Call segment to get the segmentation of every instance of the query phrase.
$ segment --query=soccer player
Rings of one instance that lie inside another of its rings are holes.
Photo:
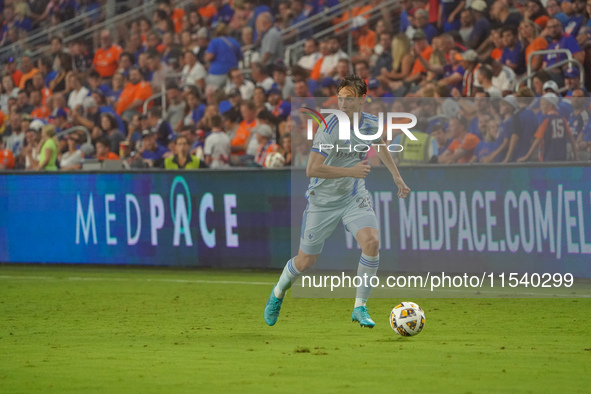
[[[370,167],[365,159],[365,153],[344,150],[356,145],[385,144],[375,148],[379,157],[391,173],[398,188],[398,198],[405,198],[411,190],[403,180],[386,146],[384,139],[380,136],[371,141],[359,139],[352,131],[350,140],[342,141],[338,139],[339,131],[338,119],[334,114],[326,119],[326,126],[322,126],[316,134],[308,161],[306,172],[311,179],[306,195],[309,202],[304,214],[298,255],[288,261],[266,304],[264,315],[266,323],[272,327],[278,319],[283,299],[287,291],[303,272],[313,266],[322,250],[325,241],[332,233],[341,220],[348,231],[354,236],[361,247],[362,251],[357,273],[361,277],[367,275],[368,279],[376,275],[379,264],[379,239],[377,219],[371,206],[369,194],[365,187],[364,178],[370,173]],[[337,89],[339,109],[345,113],[353,125],[354,113],[358,114],[360,134],[375,134],[378,128],[378,117],[359,111],[367,93],[367,84],[358,75],[349,75],[343,79]],[[353,322],[359,322],[360,326],[372,328],[375,324],[368,312],[366,304],[372,289],[370,285],[358,287],[352,317]],[[327,150],[327,146],[340,147]]]

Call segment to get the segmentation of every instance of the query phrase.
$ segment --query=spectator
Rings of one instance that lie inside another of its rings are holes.
[[[288,99],[294,95],[294,83],[292,77],[287,75],[287,69],[283,63],[273,66],[273,79],[275,82],[278,89],[281,93],[283,99]]]
[[[18,159],[21,154],[21,151],[24,145],[25,133],[23,129],[21,129],[21,114],[17,112],[11,111],[9,119],[9,126],[5,130],[3,139],[5,142],[5,148],[11,151],[14,157],[14,158]]]
[[[571,103],[573,108],[573,112],[568,119],[568,124],[578,147],[583,140],[584,129],[589,122],[590,116],[588,109],[588,99],[584,90],[580,88],[575,88],[572,93]]]
[[[239,69],[249,69],[252,63],[256,62],[260,62],[261,58],[259,53],[253,48],[253,29],[250,27],[246,27],[241,30],[241,35],[243,46],[243,58],[241,62],[239,62]]]
[[[238,67],[239,60],[242,60],[242,52],[240,48],[240,44],[233,38],[229,36],[229,31],[226,24],[222,23],[217,26],[215,32],[216,38],[212,39],[210,42],[205,55],[205,61],[210,64],[207,80],[207,85],[213,85],[217,87],[223,87],[227,81],[227,73],[233,68]]]
[[[231,140],[223,129],[222,126],[222,118],[218,115],[213,115],[211,121],[212,129],[210,135],[205,139],[204,150],[206,164],[212,169],[220,169],[229,168],[229,160],[231,152]]]
[[[34,65],[33,61],[32,61],[30,52],[25,52],[21,59],[21,69],[23,74],[18,85],[19,89],[25,89],[25,84],[28,80],[32,79],[34,75],[38,73],[39,71]]]
[[[286,119],[290,115],[291,111],[291,104],[287,101],[283,100],[283,97],[281,92],[278,88],[274,87],[269,91],[268,98],[268,103],[271,107],[271,111],[273,115],[281,119]]]
[[[463,42],[468,42],[470,36],[474,28],[474,16],[472,12],[468,9],[462,9],[460,16],[460,28],[458,31],[461,37]]]
[[[566,70],[564,74],[565,80],[565,87],[567,88],[567,92],[564,96],[571,97],[574,91],[581,88],[580,76],[580,72],[577,67],[573,67]]]
[[[142,107],[145,101],[152,95],[152,91],[150,85],[143,80],[143,76],[140,72],[139,68],[135,67],[130,70],[130,81],[123,90],[115,109],[116,113],[123,118],[131,119],[134,113],[138,112],[142,112]]]
[[[65,130],[69,128],[67,112],[62,108],[58,108],[56,111],[55,115],[52,115],[49,117],[51,121],[52,119],[52,123],[55,127],[57,133],[58,132]]]
[[[524,12],[524,20],[528,20],[534,23],[541,29],[545,28],[547,22],[549,18],[548,13],[543,4],[538,0],[527,0],[527,6]]]
[[[70,54],[72,57],[75,68],[79,73],[85,74],[91,69],[93,60],[86,48],[85,41],[83,40],[76,40],[71,42],[69,50]]]
[[[265,162],[268,154],[272,153],[277,152],[278,148],[277,144],[273,140],[274,133],[270,126],[264,124],[260,124],[252,130],[255,134],[257,144],[257,148],[256,153],[254,157],[254,163],[261,167],[266,167]]]
[[[205,79],[207,75],[207,72],[203,66],[203,65],[198,62],[195,53],[191,51],[185,51],[184,56],[185,65],[183,69],[182,74],[181,80],[183,86],[190,85],[197,86],[201,89],[205,89]]]
[[[25,163],[24,170],[33,170],[38,165],[39,159],[39,151],[40,133],[36,130],[32,128],[28,128],[25,133],[25,145],[21,152],[21,160],[24,156]]]
[[[238,128],[231,142],[231,147],[232,155],[237,156],[243,156],[246,154],[246,150],[251,134],[252,129],[257,126],[256,115],[256,107],[253,101],[249,100],[241,104],[240,111],[243,119]]]
[[[162,91],[162,86],[165,82],[167,74],[171,73],[168,65],[162,63],[161,55],[158,51],[154,50],[150,50],[148,53],[148,66],[152,74],[150,84],[153,94],[158,94]]]
[[[510,12],[507,3],[502,0],[496,0],[493,4],[491,8],[490,13],[491,18],[494,22],[492,28],[496,28],[501,27],[506,28],[517,29],[523,18],[522,14],[518,12]]]
[[[156,135],[157,140],[159,144],[165,146],[169,141],[174,140],[174,134],[170,125],[166,120],[162,118],[162,111],[160,107],[153,107],[148,111],[147,116],[147,122],[150,129],[152,133]]]
[[[354,18],[353,23],[354,36],[356,40],[356,44],[359,50],[359,58],[367,58],[371,55],[376,44],[376,33],[369,28],[367,21],[363,16],[358,16]]]
[[[169,124],[176,130],[177,126],[182,123],[186,106],[186,104],[183,98],[182,93],[175,81],[171,81],[166,84],[166,88],[165,95],[166,93],[167,115],[166,117]]]
[[[536,116],[532,110],[528,107],[529,101],[520,98],[531,98],[535,97],[533,92],[528,88],[522,88],[515,96],[515,101],[509,97],[505,98],[515,107],[515,102],[517,103],[517,109],[513,115],[513,123],[512,127],[509,147],[503,163],[509,162],[513,162],[527,153],[533,141],[535,133],[538,127],[538,121]]]
[[[139,152],[147,165],[150,167],[160,167],[164,160],[164,158],[169,156],[170,154],[169,150],[157,142],[156,135],[146,128],[142,133],[142,145]]]
[[[481,162],[484,163],[500,162],[506,159],[510,143],[510,139],[513,133],[513,130],[516,125],[516,117],[514,113],[519,107],[516,98],[513,96],[507,96],[499,102],[499,110],[501,117],[501,122],[498,127],[495,139],[495,143],[491,150],[493,151],[482,159]]]
[[[225,88],[226,95],[235,89],[239,90],[241,98],[244,100],[248,100],[252,98],[254,91],[255,85],[250,81],[245,79],[241,70],[237,68],[234,68],[229,71],[229,81]]]
[[[578,160],[575,141],[566,120],[557,114],[559,98],[553,93],[547,93],[540,99],[540,107],[542,112],[546,117],[539,127],[534,136],[535,138],[528,152],[523,156],[517,159],[518,162],[523,162],[528,160],[541,144],[540,161],[566,161],[567,157],[567,141],[570,143],[574,154],[574,161]],[[550,19],[549,24],[554,20]]]
[[[425,61],[429,61],[430,58],[433,51],[433,49],[428,43],[426,35],[422,30],[419,30],[414,33],[413,38],[413,45],[412,52],[415,58],[415,61],[408,77],[404,78],[406,82],[420,82],[421,78],[427,71],[423,66],[418,57],[422,57]]]
[[[102,136],[97,139],[95,143],[96,147],[96,155],[98,160],[102,162],[106,160],[120,160],[119,156],[111,150],[111,142],[107,136]],[[118,150],[118,145],[117,148]]]
[[[473,49],[478,49],[482,43],[486,40],[490,33],[490,23],[485,15],[485,11],[487,7],[486,3],[482,0],[474,0],[470,6],[475,21],[474,25],[473,30],[466,44],[467,47]]]
[[[29,96],[29,102],[34,108],[31,114],[32,117],[38,119],[46,119],[51,114],[48,108],[42,104],[42,99],[43,99],[41,90],[32,90]]]
[[[166,157],[161,165],[164,169],[172,169],[176,170],[181,169],[192,169],[207,168],[207,165],[201,160],[198,157],[190,155],[189,150],[189,142],[187,137],[181,135],[176,137],[175,144],[176,154]]]
[[[110,113],[101,113],[100,120],[100,125],[105,134],[108,138],[110,142],[110,150],[113,152],[118,152],[119,148],[119,144],[126,139],[119,127],[114,115]]]
[[[42,128],[41,135],[41,140],[39,144],[40,149],[39,152],[39,162],[33,169],[52,171],[58,170],[57,165],[57,153],[58,155],[57,141],[55,137],[56,129],[54,125],[47,125]]]
[[[388,83],[392,81],[397,81],[404,80],[410,73],[413,66],[413,56],[411,52],[411,42],[405,34],[399,34],[393,38],[391,46],[393,62],[390,71],[383,67],[380,71],[380,76],[377,78],[383,83]]]
[[[61,155],[60,164],[60,169],[63,171],[68,171],[81,169],[84,158],[82,152],[78,147],[80,144],[77,133],[71,133],[66,136],[68,147],[68,151]]]
[[[379,44],[382,49],[382,51],[376,59],[374,64],[371,69],[371,76],[376,77],[381,75],[383,69],[388,72],[392,71],[393,62],[392,51],[392,38],[390,33],[384,32],[379,35]]]
[[[252,73],[251,75],[254,80],[257,87],[262,87],[266,93],[271,88],[275,82],[269,75],[266,67],[261,63],[252,63]]]
[[[432,43],[433,38],[437,36],[438,32],[436,28],[429,24],[429,12],[423,9],[418,9],[415,13],[414,17],[417,30],[421,30],[425,32],[429,44],[433,44]],[[458,29],[453,29],[456,30]]]
[[[100,40],[101,46],[95,53],[93,61],[94,68],[102,78],[111,78],[118,68],[118,61],[120,56],[123,51],[121,47],[113,44],[113,40],[109,30],[103,30],[100,34]]]
[[[52,94],[51,90],[46,87],[45,88],[43,76],[40,71],[39,73],[35,74],[35,75],[32,80],[33,85],[33,89],[38,90],[41,92],[41,99],[42,105],[46,105],[47,104],[47,100]]]
[[[538,35],[539,26],[530,20],[525,20],[520,23],[519,29],[520,37],[525,47],[525,57],[526,67],[530,61],[530,54],[537,51],[546,49],[548,44],[545,38]],[[539,70],[542,65],[544,57],[540,55],[532,57],[531,69],[535,71]],[[527,4],[535,2],[531,1]]]
[[[503,52],[500,60],[501,64],[505,65],[512,69],[518,76],[526,72],[525,65],[524,52],[521,43],[518,39],[516,32],[513,28],[507,27],[502,30],[502,38],[504,46]]]
[[[2,84],[3,92],[0,96],[0,109],[3,113],[8,114],[9,110],[8,102],[11,95],[18,95],[19,88],[15,87],[13,78],[9,75],[5,75],[2,79]]]
[[[134,55],[128,52],[122,52],[119,58],[118,64],[118,68],[117,72],[121,73],[123,77],[128,77],[130,68],[133,66],[134,62]],[[138,55],[139,57],[139,52]]]
[[[444,127],[442,123],[438,122],[432,125],[430,130],[430,134],[433,139],[437,145],[437,150],[433,152],[433,156],[430,162],[438,162],[438,158],[447,150],[451,142],[451,141],[448,137]]]
[[[446,151],[438,158],[438,162],[446,164],[455,163],[466,163],[470,161],[474,153],[476,147],[480,141],[476,136],[467,132],[467,121],[463,118],[456,117],[449,120],[449,130],[453,140]]]
[[[477,76],[480,85],[488,95],[489,97],[494,98],[502,98],[502,92],[492,84],[493,71],[490,67],[485,65],[479,68]]]
[[[20,90],[17,97],[17,101],[16,103],[18,113],[30,115],[34,108],[29,102],[29,96],[26,90]]]
[[[6,63],[6,74],[10,75],[12,77],[14,85],[17,87],[19,86],[23,73],[18,69],[16,59],[13,57],[9,57]]]
[[[281,60],[283,56],[283,47],[281,35],[278,29],[273,26],[273,19],[270,13],[266,12],[262,12],[256,19],[256,28],[258,37],[260,37],[260,48],[261,64],[266,65],[273,63],[277,60]]]
[[[305,55],[298,60],[297,65],[309,71],[311,71],[318,60],[322,56],[319,50],[319,46],[318,41],[314,38],[310,38],[305,41],[304,47],[304,51]]]
[[[49,87],[53,93],[65,91],[67,78],[72,71],[72,59],[70,55],[66,53],[60,53],[55,61],[56,65],[57,76],[50,82]]]
[[[545,31],[547,32],[546,38],[548,42],[547,50],[558,49],[567,49],[571,51],[573,57],[580,62],[584,63],[585,54],[581,49],[575,38],[563,33],[562,25],[558,19],[554,18],[550,18],[547,23]],[[549,69],[549,67],[567,58],[565,54],[546,54],[544,60],[543,68],[547,69],[547,71],[551,73],[553,79],[557,80],[559,82],[563,82],[563,77],[561,73],[561,68],[555,68]]]
[[[73,110],[77,110],[78,107],[82,105],[84,99],[89,95],[89,91],[86,87],[82,85],[82,78],[78,73],[73,73],[69,75],[69,80],[67,81],[66,92],[69,92],[68,103],[68,108],[73,111]]]

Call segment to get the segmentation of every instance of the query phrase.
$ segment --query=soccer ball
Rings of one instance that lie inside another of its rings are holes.
[[[391,312],[390,317],[390,324],[392,328],[398,335],[407,337],[419,334],[424,327],[425,321],[425,313],[417,303],[404,301],[395,306]]]

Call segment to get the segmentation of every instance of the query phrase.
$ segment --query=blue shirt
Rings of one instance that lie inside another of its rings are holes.
[[[195,125],[197,125],[199,121],[203,118],[205,111],[206,107],[205,104],[200,104],[197,108],[193,110],[192,115],[192,119]]]
[[[400,15],[400,28],[399,26],[400,32],[405,32],[410,25],[409,19],[408,18],[408,14],[406,10],[403,10]]]
[[[517,111],[513,116],[514,123],[512,127],[511,134],[516,134],[519,138],[516,146],[510,161],[514,161],[519,158],[525,156],[529,150],[534,139],[534,135],[537,130],[539,123],[535,113],[528,108],[524,108]]]
[[[469,37],[469,41],[476,40],[476,48],[487,38],[490,33],[490,24],[487,19],[483,17],[478,20],[474,25],[472,32]]]
[[[500,61],[501,64],[506,65],[507,60],[516,65],[518,67],[514,70],[517,75],[520,75],[526,72],[525,59],[524,51],[522,46],[521,41],[518,41],[514,48],[504,47]]]
[[[433,38],[439,35],[439,33],[437,29],[430,24],[427,24],[423,29],[427,37],[429,44],[431,44]]]
[[[45,79],[45,83],[46,87],[48,87],[50,82],[57,77],[57,75],[56,71],[52,70],[47,74],[47,75]]]
[[[146,150],[142,153],[142,157],[145,159],[156,161],[161,160],[164,155],[165,154],[169,151],[168,149],[158,143],[157,142],[157,147],[155,151],[153,152]]]
[[[450,89],[457,88],[460,92],[462,91],[463,83],[463,78],[465,71],[463,67],[459,66],[455,69],[454,70],[451,64],[446,64],[444,67],[444,78],[447,78],[456,73],[460,74],[463,77],[456,84],[452,85],[450,85]]]
[[[566,49],[570,50],[572,54],[579,53],[581,49],[575,38],[566,34],[563,34],[560,39],[555,41],[551,40],[548,44],[547,50],[558,49]],[[546,54],[545,57],[546,65],[547,67],[553,65],[558,62],[566,59],[566,54]]]
[[[584,20],[584,17],[581,15],[577,16],[576,14],[569,19],[564,27],[564,33],[565,33],[573,37],[577,37],[580,27],[581,27]]]
[[[243,58],[239,43],[234,38],[228,37],[217,37],[210,41],[206,53],[213,54],[214,58],[210,64],[209,73],[213,75],[224,75],[228,73],[231,68],[238,67],[238,61]]]

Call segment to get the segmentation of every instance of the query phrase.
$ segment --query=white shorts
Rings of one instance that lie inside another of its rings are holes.
[[[325,241],[334,231],[339,221],[342,221],[346,229],[356,238],[357,233],[360,229],[368,227],[378,229],[378,223],[368,193],[364,193],[356,196],[343,206],[333,207],[321,207],[309,203],[304,212],[303,216],[300,239],[300,249],[305,253],[311,255],[317,255],[321,253]]]

